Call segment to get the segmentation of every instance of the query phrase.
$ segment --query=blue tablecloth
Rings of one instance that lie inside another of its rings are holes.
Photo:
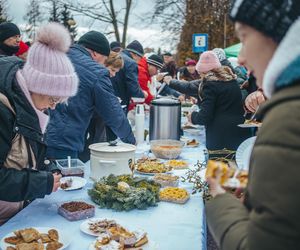
[[[155,242],[160,250],[206,250],[206,227],[203,200],[199,194],[191,195],[190,199],[186,204],[182,205],[164,202],[159,202],[157,207],[148,208],[147,210],[133,210],[129,212],[117,212],[110,210],[97,208],[95,217],[108,218],[112,218],[123,223],[125,227],[128,224],[132,228],[143,228],[148,234],[149,240]],[[86,201],[92,203],[86,191],[93,186],[90,181],[83,189],[75,191],[66,191],[60,190],[50,195],[43,199],[37,199],[11,219],[7,223],[0,227],[0,238],[17,229],[28,227],[54,227],[64,231],[71,235],[72,241],[67,249],[82,250],[87,249],[95,238],[85,234],[80,231],[80,225],[83,221],[70,222],[56,213],[59,204],[67,201],[78,200]],[[203,160],[203,151],[204,147],[201,144],[198,148],[184,148],[181,158],[188,160],[192,166],[199,160]],[[181,183],[180,186],[184,187],[191,191],[191,184]],[[177,175],[183,175],[186,170],[178,170],[173,172]]]

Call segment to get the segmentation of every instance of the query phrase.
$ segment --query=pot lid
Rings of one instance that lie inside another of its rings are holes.
[[[109,143],[105,142],[103,143],[96,143],[89,146],[89,149],[92,150],[99,152],[127,152],[134,151],[136,150],[136,146],[129,144],[124,143],[120,143],[114,146],[109,145]]]
[[[154,99],[151,103],[151,104],[161,106],[179,106],[181,105],[179,100],[175,99],[167,98],[157,98],[159,99]]]

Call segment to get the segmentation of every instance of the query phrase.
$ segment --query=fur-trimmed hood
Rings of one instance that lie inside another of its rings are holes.
[[[237,77],[228,66],[222,66],[222,67],[215,69],[201,75],[201,78],[203,82],[214,82],[219,81],[226,82],[234,80],[238,79],[237,78]]]
[[[275,91],[285,86],[291,85],[296,81],[300,79],[300,22],[300,18],[298,18],[290,28],[282,41],[279,45],[268,66],[265,73],[263,81],[263,91],[267,98],[270,98]]]

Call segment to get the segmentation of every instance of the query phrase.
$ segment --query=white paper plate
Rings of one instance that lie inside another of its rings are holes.
[[[59,250],[65,249],[66,248],[70,245],[71,241],[71,237],[63,231],[53,227],[32,227],[39,231],[39,233],[49,233],[47,232],[51,229],[54,229],[58,231],[59,237],[59,242],[63,244],[63,245]],[[12,232],[8,234],[1,239],[0,246],[2,250],[6,250],[8,246],[16,247],[14,246],[16,245],[9,244],[5,242],[4,243],[4,239],[8,237],[14,236],[16,235]],[[46,250],[46,245],[48,244],[44,244]],[[25,228],[29,228],[31,227],[27,227]],[[22,229],[21,227],[20,229]]]
[[[87,181],[87,180],[81,177],[73,176],[71,177],[64,177],[60,179],[61,184],[62,183],[65,183],[67,180],[72,179],[73,181],[71,187],[69,187],[65,189],[60,188],[61,190],[68,191],[80,189],[84,187],[86,185]]]
[[[156,174],[169,174],[173,173],[173,171],[169,171],[162,173],[149,173],[143,172],[136,170],[135,169],[135,173],[142,175],[154,176]]]
[[[146,242],[146,244],[141,246],[142,249],[145,250],[159,250],[159,246],[156,242],[149,240],[147,244]],[[95,250],[94,244],[95,246],[96,241],[94,241],[90,244],[89,249],[90,250]]]
[[[248,123],[244,124],[246,123],[242,124],[238,124],[238,127],[245,128],[252,128],[256,127],[257,128],[261,127],[262,123],[257,124],[255,123],[246,124]]]
[[[89,229],[89,223],[93,223],[98,221],[109,220],[113,220],[117,222],[115,223],[119,223],[114,219],[110,218],[90,218],[92,219],[88,219],[81,223],[80,228],[80,230],[84,233],[88,234],[89,235],[98,237],[100,235],[99,233],[95,233],[90,230]]]
[[[241,143],[236,152],[236,162],[239,169],[248,170],[249,168],[250,158],[252,150],[253,147],[256,139],[256,136],[246,139],[244,142]]]

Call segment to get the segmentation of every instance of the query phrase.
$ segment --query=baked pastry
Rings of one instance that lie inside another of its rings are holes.
[[[231,187],[229,183],[227,182],[231,180],[229,179],[234,177],[236,171],[239,171],[237,174],[236,178],[240,181],[239,188],[244,188],[247,186],[248,180],[248,172],[244,170],[240,171],[235,169],[236,168],[230,168],[228,164],[224,162],[218,161],[209,160],[207,166],[206,174],[206,178],[210,177],[215,178],[219,178],[219,183],[223,186],[227,188],[237,188],[237,186]]]
[[[9,244],[15,245],[19,243],[24,243],[24,241],[22,237],[14,236],[10,236],[12,237],[8,237],[4,239],[5,242]]]
[[[34,242],[35,243],[21,243],[16,245],[16,249],[19,250],[44,250],[44,246],[43,244]]]
[[[48,234],[40,234],[40,238],[43,244],[44,243],[48,243],[52,241],[49,236]]]
[[[16,248],[11,246],[9,246],[5,249],[8,250],[16,250]]]
[[[96,250],[124,250],[124,246],[120,243],[114,240],[109,239],[109,241],[103,241],[103,237],[98,237],[96,241],[94,246]]]
[[[198,146],[199,144],[199,142],[198,142],[194,139],[187,141],[186,145],[192,147]]]
[[[133,245],[137,240],[135,234],[129,231],[120,225],[116,224],[118,225],[108,228],[108,232],[112,240],[117,240],[115,241],[121,242],[121,241],[126,245]]]
[[[57,250],[63,246],[63,244],[57,241],[53,241],[49,243],[48,243],[46,247],[46,250]]]
[[[48,231],[48,235],[50,239],[54,241],[58,241],[59,240],[59,236],[57,230],[53,229],[51,229]]]
[[[40,238],[40,234],[39,233],[36,229],[32,228],[26,228],[28,229],[19,230],[19,232],[21,236],[26,243],[29,243],[35,240],[38,240]]]
[[[230,168],[229,167],[227,163],[220,161],[209,160],[207,164],[207,167],[205,177],[208,178],[210,177],[215,178],[220,178],[220,184],[223,185],[226,183],[229,178],[233,176],[234,173],[234,169]]]

